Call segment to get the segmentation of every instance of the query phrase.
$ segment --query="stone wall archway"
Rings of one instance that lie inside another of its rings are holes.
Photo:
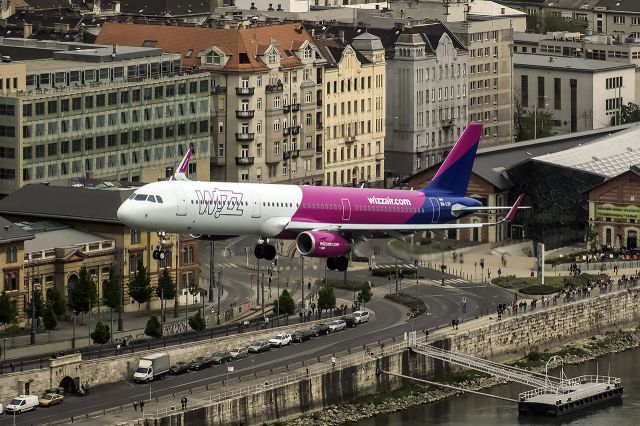
[[[79,377],[74,378],[68,377],[70,376],[65,376],[60,382],[59,386],[63,388],[64,390],[64,394],[76,394],[79,386]]]

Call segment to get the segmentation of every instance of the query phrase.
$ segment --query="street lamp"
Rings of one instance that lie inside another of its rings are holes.
[[[540,99],[542,99],[544,100],[548,98],[545,96],[541,97],[543,98],[538,98],[538,100],[535,105],[534,112],[534,140],[537,139],[537,112],[539,104]],[[549,105],[545,103],[544,105],[545,111],[548,106]]]
[[[210,243],[210,253],[209,276],[209,284],[208,301],[213,303],[214,274],[214,259],[215,241],[211,240]]]

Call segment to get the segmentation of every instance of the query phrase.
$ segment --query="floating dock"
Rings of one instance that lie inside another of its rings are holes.
[[[620,378],[592,375],[585,375],[572,379],[564,379],[561,384],[541,387],[519,394],[518,410],[520,414],[529,415],[560,416],[611,401],[620,400],[623,394],[623,389]]]

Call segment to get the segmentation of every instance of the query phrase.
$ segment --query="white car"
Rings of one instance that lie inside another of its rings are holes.
[[[20,395],[12,400],[6,407],[6,413],[20,413],[31,410],[35,410],[39,403],[39,399],[37,395]]]
[[[337,331],[344,330],[346,327],[346,323],[344,320],[338,319],[339,320],[334,320],[328,323],[331,332],[335,332]]]
[[[282,333],[277,335],[273,338],[269,340],[269,344],[273,347],[275,346],[280,347],[291,344],[291,335],[286,333]]]
[[[230,352],[231,355],[233,359],[237,359],[245,357],[249,356],[248,355],[248,349],[245,347],[236,347],[238,348],[233,348]]]
[[[353,312],[352,316],[354,317],[356,324],[365,323],[363,322],[368,322],[369,318],[369,312],[367,311],[360,310],[358,311]]]

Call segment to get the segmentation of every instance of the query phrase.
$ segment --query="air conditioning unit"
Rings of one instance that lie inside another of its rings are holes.
[[[494,90],[498,90],[498,86],[497,85],[493,87]]]
[[[498,102],[493,102],[493,105],[496,106],[498,105]]]
[[[494,133],[493,137],[496,138],[498,137],[498,134],[496,133]]]
[[[497,70],[493,70],[493,73],[496,74],[497,74]]]
[[[494,123],[498,121],[497,117],[496,119],[495,117],[493,120]]]

